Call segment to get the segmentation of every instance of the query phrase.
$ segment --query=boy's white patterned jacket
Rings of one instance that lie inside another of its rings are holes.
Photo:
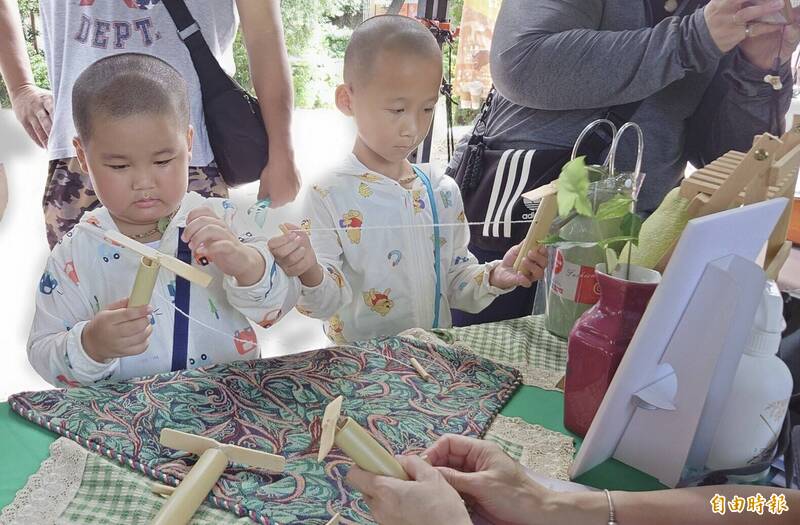
[[[394,335],[413,327],[432,328],[435,319],[434,221],[427,188],[418,176],[410,191],[388,177],[372,172],[351,154],[344,163],[307,193],[301,226],[309,232],[318,261],[326,271],[322,283],[315,288],[303,287],[297,309],[308,316],[325,320],[326,335],[336,343],[366,339],[381,335]],[[468,250],[469,231],[458,186],[451,177],[428,171],[440,224],[441,275],[439,327],[448,327],[452,324],[450,307],[474,313],[481,311],[499,295],[509,292],[489,285],[489,273],[496,263],[480,264]]]
[[[140,261],[138,254],[104,240],[100,229],[118,230],[107,210],[102,207],[84,214],[81,221],[52,251],[40,282],[36,300],[36,311],[28,343],[28,359],[40,375],[55,386],[63,387],[112,378],[123,379],[170,371],[172,364],[176,282],[175,274],[161,267],[151,302],[154,311],[150,318],[153,329],[148,348],[143,354],[99,363],[90,358],[84,350],[81,340],[83,328],[103,308],[129,296]],[[184,227],[188,213],[195,208],[206,206],[223,218],[240,240],[257,249],[267,262],[263,279],[250,287],[239,287],[233,277],[226,276],[212,263],[203,267],[194,259],[191,264],[214,277],[207,289],[193,284],[189,288],[189,312],[186,368],[195,368],[222,362],[257,358],[260,354],[255,333],[247,317],[266,328],[278,321],[296,302],[299,292],[299,280],[287,277],[277,265],[268,250],[260,229],[244,210],[238,210],[229,200],[205,198],[196,193],[187,193],[178,212],[165,231],[157,250],[176,257],[179,241],[179,228]],[[194,320],[216,329],[211,330]]]

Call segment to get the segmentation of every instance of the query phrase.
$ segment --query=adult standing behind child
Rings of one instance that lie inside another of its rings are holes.
[[[189,176],[189,189],[208,197],[227,197],[227,188],[215,162],[207,134],[199,80],[188,52],[162,0],[40,0],[41,29],[52,94],[35,86],[19,24],[16,1],[0,0],[0,70],[8,87],[14,111],[30,136],[39,146],[48,149],[50,162],[43,203],[48,241],[51,247],[80,220],[82,214],[98,206],[99,202],[89,176],[76,160],[72,142],[75,132],[72,121],[71,94],[74,81],[88,65],[106,56],[128,52],[144,53],[163,59],[180,72],[188,86],[192,125],[195,131],[195,146]],[[233,44],[237,31],[237,9],[240,16],[255,90],[260,99],[263,117],[269,134],[269,163],[262,171],[258,198],[270,197],[274,207],[294,200],[300,186],[300,178],[295,165],[290,129],[293,104],[291,77],[283,34],[279,0],[195,0],[187,3],[213,55],[230,74],[234,71]]]
[[[730,150],[746,151],[752,146],[753,136],[765,132],[781,136],[794,82],[789,61],[800,39],[800,25],[769,25],[758,21],[783,9],[783,0],[537,0],[505,0],[500,8],[493,37],[490,65],[497,92],[486,119],[485,142],[491,150],[536,150],[530,181],[545,173],[558,174],[561,165],[548,164],[547,155],[558,151],[569,152],[585,126],[615,107],[615,114],[626,114],[636,102],[642,102],[627,119],[638,123],[644,131],[643,184],[636,210],[651,214],[681,179],[689,161],[699,169]],[[463,326],[531,315],[535,294],[522,290],[502,298],[478,316],[457,312],[454,323]],[[511,243],[504,245],[493,229],[482,239],[473,238],[472,250],[480,260],[492,260]],[[635,134],[629,134],[621,142],[617,164],[629,170],[635,165]],[[515,179],[487,172],[481,175],[503,187]],[[490,205],[491,194],[471,194],[464,190],[470,201]],[[466,147],[462,142],[449,168],[455,173]],[[523,207],[518,207],[509,217],[510,221],[522,220]],[[782,87],[776,91],[768,81],[773,74],[780,79]],[[600,163],[604,152],[583,150]],[[513,225],[512,233],[526,230],[524,225]]]
[[[304,220],[295,230],[270,241],[270,250],[288,275],[298,275],[303,285],[297,309],[309,316],[325,320],[328,338],[339,343],[398,333],[413,327],[450,327],[450,307],[479,312],[500,295],[520,286],[529,286],[542,275],[546,261],[544,255],[531,251],[523,260],[521,274],[512,269],[520,247],[510,249],[502,260],[480,265],[468,250],[469,231],[456,181],[428,167],[410,165],[406,157],[423,140],[430,126],[442,78],[441,52],[431,32],[414,19],[387,14],[366,20],[354,31],[344,58],[344,82],[336,91],[336,107],[354,119],[358,131],[352,154],[308,193]]]
[[[122,379],[259,357],[257,341],[247,317],[267,328],[295,305],[298,292],[297,279],[287,277],[270,255],[258,227],[229,201],[187,192],[188,168],[194,148],[186,85],[176,70],[157,58],[139,54],[123,54],[105,58],[88,67],[75,81],[72,104],[77,135],[74,140],[78,161],[89,176],[103,206],[84,215],[80,223],[52,250],[36,296],[36,310],[28,345],[29,360],[38,373],[52,384],[63,387],[109,379]],[[195,287],[164,268],[160,270],[150,306],[126,307],[141,258],[104,240],[103,230],[114,230],[195,266],[204,258],[211,263],[201,269],[214,277],[209,288]]]

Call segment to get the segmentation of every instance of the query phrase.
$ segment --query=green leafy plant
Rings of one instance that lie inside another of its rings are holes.
[[[606,258],[606,268],[609,274],[613,274],[618,265],[619,250],[627,243],[637,245],[642,222],[641,218],[635,213],[635,201],[631,196],[621,192],[595,207],[590,198],[590,186],[592,182],[597,182],[606,174],[604,169],[594,166],[587,166],[584,157],[578,157],[564,165],[557,182],[558,188],[557,197],[559,217],[566,218],[573,214],[594,218],[599,221],[620,220],[621,235],[603,238],[595,242],[577,244],[588,246],[598,246],[604,250]],[[556,234],[550,234],[540,243],[546,245],[558,245],[573,244]],[[626,278],[629,278],[630,262],[628,260],[628,268]]]
[[[332,107],[332,92],[340,81],[341,60],[353,29],[362,21],[366,10],[364,0],[281,0],[281,13],[287,49],[292,65],[292,73],[296,106],[305,108]],[[46,65],[42,50],[37,47],[39,0],[18,0],[24,35],[31,60],[35,83],[42,88],[49,88]],[[233,49],[236,66],[236,80],[250,92],[254,92],[244,40],[239,31],[234,42]],[[450,0],[449,15],[454,27],[459,24],[464,0]],[[478,112],[456,107],[454,115],[457,124],[469,124]],[[0,107],[10,107],[10,99],[5,86],[0,79]],[[455,66],[454,61],[449,63],[446,56],[442,59],[445,68]]]
[[[560,217],[566,217],[574,209],[578,214],[586,216],[592,216],[592,205],[588,197],[588,193],[590,182],[584,156],[569,162],[563,167],[558,180],[558,189],[557,198],[559,213]]]

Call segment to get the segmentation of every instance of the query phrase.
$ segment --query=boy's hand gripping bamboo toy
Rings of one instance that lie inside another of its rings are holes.
[[[128,303],[128,307],[142,306],[150,303],[159,270],[162,266],[187,280],[203,287],[208,287],[212,280],[211,276],[174,257],[160,252],[128,237],[117,231],[108,230],[103,233],[105,239],[115,244],[133,251],[142,256],[140,265]]]
[[[539,244],[548,234],[551,225],[555,219],[558,212],[557,193],[557,185],[555,181],[540,187],[522,195],[522,198],[534,202],[539,202],[532,222],[527,233],[513,267],[515,271],[519,272],[521,264],[530,250],[535,250],[539,248]]]
[[[191,518],[232,461],[274,472],[282,472],[285,466],[285,459],[281,456],[228,444],[222,444],[210,438],[190,434],[170,429],[162,429],[160,436],[160,442],[163,446],[192,453],[199,456],[198,461],[181,482],[177,488],[156,485],[153,491],[169,495],[167,500],[153,520],[151,525],[172,525],[188,523]]]
[[[339,396],[326,406],[323,417],[318,461],[322,461],[327,455],[335,444],[362,469],[374,474],[392,477],[403,480],[409,479],[406,473],[394,456],[385,449],[362,427],[349,417],[340,417],[343,398]]]

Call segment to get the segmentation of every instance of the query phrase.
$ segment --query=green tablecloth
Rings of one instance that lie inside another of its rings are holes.
[[[48,455],[48,446],[59,436],[35,425],[12,412],[8,403],[0,403],[0,480],[0,509],[10,503],[14,498],[17,490],[24,486],[29,476],[38,470],[40,464]],[[563,393],[522,386],[512,398],[501,413],[510,417],[520,417],[530,423],[535,423],[551,430],[558,431],[569,435],[562,425],[563,403]],[[614,460],[610,460],[576,480],[587,485],[618,490],[649,490],[664,488],[655,479]]]
[[[12,411],[8,403],[0,403],[0,464],[4,466],[0,471],[0,508],[4,507],[14,499],[16,492],[24,486],[29,476],[37,471],[41,463],[49,454],[49,445],[59,436],[29,422]]]

